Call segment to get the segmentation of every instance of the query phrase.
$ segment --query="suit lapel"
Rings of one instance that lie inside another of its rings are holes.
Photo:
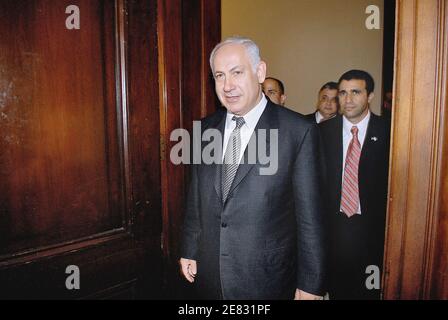
[[[207,165],[200,166],[203,168],[203,175],[206,181],[213,181],[214,187],[213,188],[217,195],[221,204],[222,202],[221,179],[221,171],[222,167],[219,163],[214,163]],[[227,112],[223,109],[214,122],[210,123],[207,127],[203,127],[201,131],[203,132],[208,129],[217,129],[221,134],[223,140]],[[204,148],[209,142],[202,142],[202,146],[201,151],[202,152]],[[222,159],[222,154],[218,155],[219,161],[223,160]],[[221,151],[222,149],[222,141],[221,142]]]
[[[343,162],[343,121],[342,116],[338,116],[338,118],[335,122],[336,129],[333,131],[338,133],[334,136],[332,146],[334,151],[330,153],[336,155],[334,162],[334,168],[329,170],[335,170],[337,179],[335,180],[337,185],[333,186],[337,192],[337,198],[339,202],[341,197],[342,179],[342,175],[344,163]]]
[[[373,114],[371,114],[361,154],[359,166],[359,173],[360,181],[359,185],[361,202],[368,189],[369,175],[373,172],[377,172],[378,165],[377,161],[382,161],[380,156],[381,152],[381,146],[384,145],[386,137],[384,135],[379,124],[379,117]]]
[[[360,173],[370,169],[370,161],[374,161],[375,157],[374,158],[375,150],[376,146],[380,143],[379,140],[386,138],[379,132],[377,122],[377,116],[371,113],[371,116],[368,125],[366,134],[361,153],[359,168]]]
[[[382,154],[384,153],[382,150],[387,138],[383,132],[379,117],[373,114],[371,114],[361,154],[359,166],[359,192],[362,212],[368,217],[372,212],[368,210],[368,198],[366,195],[373,192],[378,192],[378,190],[372,190],[370,187],[373,178],[372,175],[377,175],[382,173],[379,170],[383,164]]]

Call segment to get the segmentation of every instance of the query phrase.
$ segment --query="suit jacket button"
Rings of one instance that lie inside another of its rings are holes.
[[[227,224],[226,223],[222,223],[221,227],[222,225],[222,228],[226,228],[227,226]]]

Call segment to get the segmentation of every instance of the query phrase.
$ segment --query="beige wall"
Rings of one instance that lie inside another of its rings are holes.
[[[383,23],[382,18],[384,0],[226,0],[222,0],[222,39],[235,34],[252,38],[260,47],[262,58],[268,63],[268,75],[281,79],[285,83],[287,98],[286,105],[301,113],[309,113],[314,111],[318,89],[327,81],[337,81],[341,74],[350,69],[362,69],[370,72],[376,82],[375,95],[371,108],[375,113],[380,114],[381,92]],[[365,21],[368,16],[365,12],[367,5],[377,5],[381,12],[381,30],[368,30],[365,26]]]

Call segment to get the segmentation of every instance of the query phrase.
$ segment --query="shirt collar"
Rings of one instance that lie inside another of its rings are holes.
[[[253,108],[245,115],[243,117],[245,121],[244,127],[246,125],[249,129],[254,130],[262,114],[265,109],[267,104],[267,100],[264,94],[262,94],[262,97],[259,103]],[[232,119],[234,115],[233,113],[229,112],[227,112],[226,126],[227,128],[231,128],[235,127],[234,122]]]
[[[321,113],[319,112],[321,111],[316,111],[315,115],[316,123],[320,123],[321,119],[323,119],[323,117]]]
[[[343,118],[343,129],[345,133],[351,135],[351,130],[353,126],[356,126],[358,128],[358,132],[363,132],[364,134],[367,130],[367,128],[370,118],[370,116],[371,114],[369,109],[368,112],[364,119],[359,122],[360,123],[355,124],[351,123],[344,115]]]
[[[317,110],[315,114],[315,118],[317,123],[320,123],[323,119],[324,118],[322,114],[321,114],[319,110]],[[337,113],[335,114],[326,120],[329,120],[335,117],[336,117]]]

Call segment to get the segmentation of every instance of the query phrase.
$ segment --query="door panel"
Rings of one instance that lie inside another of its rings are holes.
[[[0,23],[2,78],[0,90],[5,96],[2,103],[0,195],[2,210],[0,225],[1,242],[0,254],[5,255],[40,247],[53,245],[124,227],[122,187],[118,140],[117,103],[115,91],[114,2],[80,1],[79,6],[83,15],[81,30],[69,30],[65,28],[65,7],[69,4],[62,1],[35,1],[19,2],[7,1],[0,4]],[[104,59],[110,63],[97,63]]]
[[[133,84],[157,78],[156,29],[156,1],[44,0],[8,1],[0,2],[0,178],[0,297],[49,298],[131,297],[148,296],[150,291],[159,292],[158,281],[154,280],[161,277],[160,260],[160,224],[159,165],[159,133],[158,121],[146,122],[148,118],[158,119],[158,89],[142,91]],[[78,265],[81,276],[81,290],[68,290],[64,282],[69,275],[65,272],[68,265]],[[77,5],[80,11],[80,29],[67,30],[65,22],[69,15],[65,9],[70,5]],[[131,56],[137,61],[144,60],[150,75],[129,69],[127,59]],[[144,175],[134,171],[153,163],[153,168]],[[137,30],[130,42],[128,31]],[[142,150],[151,141],[151,149]]]

